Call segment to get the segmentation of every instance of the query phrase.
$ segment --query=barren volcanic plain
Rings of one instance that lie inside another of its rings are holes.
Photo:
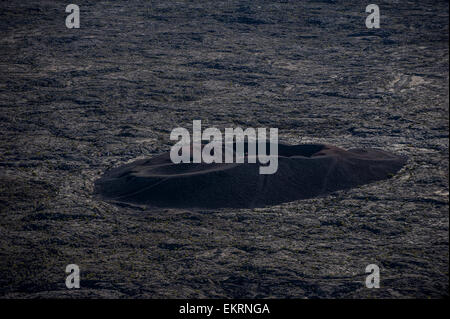
[[[448,1],[377,1],[381,16],[380,29],[368,29],[365,24],[367,1],[286,1],[80,1],[80,29],[68,29],[65,24],[65,1],[1,1],[0,8],[0,298],[400,298],[448,298],[449,228],[449,90]],[[168,139],[174,127],[191,127],[193,120],[202,120],[204,127],[276,127],[281,141],[291,144],[312,143],[335,145],[344,148],[377,148],[408,157],[406,165],[392,178],[319,197],[254,209],[150,209],[140,205],[107,203],[94,195],[94,183],[106,170],[168,151],[173,142]],[[68,264],[78,264],[81,270],[81,289],[67,289],[65,268]],[[380,289],[366,289],[366,265],[380,266]]]

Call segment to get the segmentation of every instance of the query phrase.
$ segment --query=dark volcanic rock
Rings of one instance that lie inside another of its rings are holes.
[[[449,295],[449,103],[449,5],[447,0],[379,0],[381,28],[365,28],[367,0],[218,1],[148,0],[80,1],[80,29],[68,29],[65,25],[67,0],[0,1],[0,297],[88,298],[93,297],[150,298],[256,298],[437,298]],[[142,158],[151,158],[170,149],[169,134],[174,127],[190,127],[196,118],[221,130],[228,127],[278,127],[280,139],[289,144],[328,144],[344,148],[374,148],[409,157],[406,165],[392,178],[321,196],[263,208],[245,209],[152,209],[124,202],[114,205],[93,196],[95,182],[108,170]],[[65,267],[74,262],[81,267],[81,288],[68,290],[65,285]],[[365,266],[375,263],[380,267],[380,289],[366,289]]]

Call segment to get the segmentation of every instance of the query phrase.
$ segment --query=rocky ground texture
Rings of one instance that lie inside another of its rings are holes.
[[[0,296],[4,298],[62,297],[175,298],[425,298],[448,297],[449,227],[449,188],[448,1],[380,1],[381,29],[366,29],[366,1],[323,0],[307,1],[80,1],[81,29],[68,29],[65,25],[65,1],[44,1],[0,2]],[[93,196],[93,183],[105,170],[170,149],[169,132],[177,126],[190,128],[194,119],[201,119],[205,127],[278,127],[281,140],[290,143],[321,142],[345,148],[374,147],[409,156],[407,165],[393,178],[328,196],[257,209],[178,210],[172,209],[149,210],[142,207],[109,205]],[[74,263],[81,268],[81,289],[70,290],[65,287],[65,266]],[[381,289],[365,288],[366,265],[378,264],[381,272]]]

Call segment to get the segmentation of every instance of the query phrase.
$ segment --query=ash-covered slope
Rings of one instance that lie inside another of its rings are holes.
[[[106,199],[123,202],[146,204],[151,206],[189,208],[195,207],[210,208],[229,207],[240,208],[259,207],[308,198],[388,178],[398,171],[406,162],[406,158],[376,149],[352,149],[347,151],[334,146],[318,144],[292,145],[279,144],[278,169],[273,175],[259,174],[259,163],[249,163],[247,157],[244,163],[173,163],[170,158],[170,153],[165,153],[147,160],[139,160],[132,163],[112,170],[96,181],[96,191]]]

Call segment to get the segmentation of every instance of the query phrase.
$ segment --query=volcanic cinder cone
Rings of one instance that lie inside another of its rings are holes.
[[[271,175],[261,175],[259,171],[260,163],[219,163],[205,164],[186,163],[174,164],[171,160],[168,152],[146,160],[140,160],[106,172],[95,184],[95,190],[103,199],[118,202],[142,204],[158,207],[175,208],[245,208],[260,207],[319,196],[338,190],[350,188],[391,177],[405,164],[407,158],[376,149],[356,149],[344,150],[334,146],[318,144],[290,145],[278,144],[278,171]]]

